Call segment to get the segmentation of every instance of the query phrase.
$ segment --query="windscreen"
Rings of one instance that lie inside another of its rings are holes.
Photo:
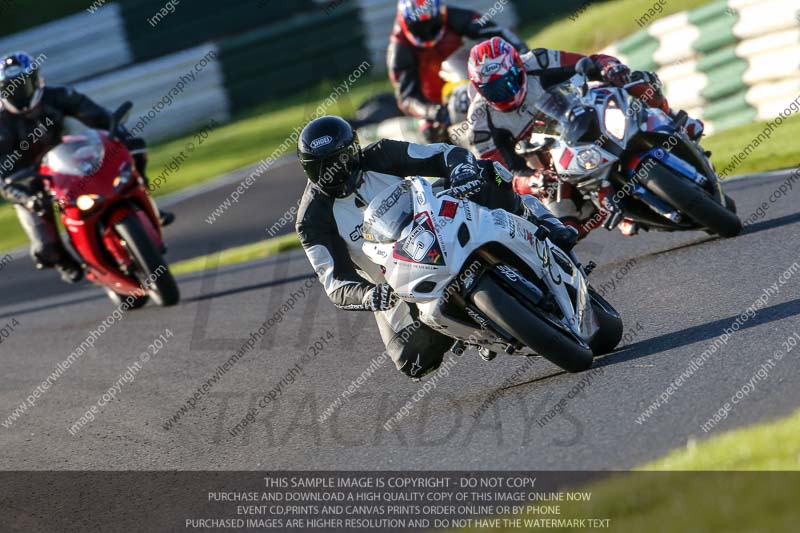
[[[581,101],[578,90],[571,81],[550,88],[538,98],[534,104],[537,110],[535,133],[541,133],[560,137],[569,145],[574,145],[585,142],[594,142],[601,134],[598,128],[597,116],[595,110]]]
[[[104,156],[104,146],[100,136],[95,130],[87,130],[78,135],[64,137],[63,143],[53,149],[45,156],[43,163],[57,173],[75,176],[87,176],[95,173],[101,167]]]
[[[397,241],[406,227],[412,222],[414,213],[413,204],[413,196],[411,190],[411,181],[403,181],[397,185],[387,188],[376,196],[369,205],[365,213],[363,228],[364,239],[371,242],[384,243],[389,243]]]

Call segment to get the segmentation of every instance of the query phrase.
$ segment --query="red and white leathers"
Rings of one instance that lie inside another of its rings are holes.
[[[442,93],[445,83],[440,76],[443,63],[465,45],[465,39],[478,40],[501,36],[518,49],[527,50],[525,43],[509,30],[498,26],[475,11],[448,6],[444,30],[440,37],[429,46],[418,46],[408,37],[401,23],[403,14],[399,12],[395,23],[387,52],[387,66],[399,109],[407,115],[420,119],[420,128],[428,141],[433,143],[440,136],[441,124],[449,121],[446,105],[442,100]]]
[[[584,202],[570,185],[557,182],[552,174],[550,155],[546,150],[540,151],[535,171],[530,168],[527,161],[515,152],[515,146],[520,141],[529,139],[534,126],[534,119],[537,113],[534,104],[547,88],[565,81],[576,74],[575,66],[585,55],[549,49],[536,49],[520,57],[527,74],[526,94],[519,106],[507,111],[500,111],[475,91],[467,118],[470,128],[469,142],[480,158],[498,161],[519,175],[514,181],[514,190],[519,194],[536,194],[548,208],[566,224],[576,227],[582,237],[599,225],[591,220],[597,209],[590,202]],[[637,72],[630,77],[639,83],[629,88],[629,92],[640,99],[647,105],[669,112],[669,107],[656,76]],[[630,72],[617,58],[603,54],[588,56],[595,61],[604,79],[611,82],[617,73],[621,71],[620,84],[626,84]],[[688,134],[698,137],[702,131],[702,123],[693,120],[691,127],[695,129]],[[562,201],[556,201],[558,191],[556,187],[561,187],[560,196]]]

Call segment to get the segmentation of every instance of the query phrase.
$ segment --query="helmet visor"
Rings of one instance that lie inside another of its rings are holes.
[[[490,102],[495,103],[503,103],[512,100],[519,94],[523,87],[524,83],[524,72],[516,66],[513,66],[504,76],[485,84],[478,85],[479,92]]]
[[[35,96],[38,89],[37,76],[35,72],[22,72],[18,75],[4,79],[0,82],[0,98],[9,103],[17,109],[22,110],[29,108]]]
[[[354,143],[332,155],[321,158],[306,157],[301,159],[301,163],[309,180],[317,185],[325,192],[335,196],[345,196],[350,193],[360,168],[360,161],[361,153],[358,143]]]

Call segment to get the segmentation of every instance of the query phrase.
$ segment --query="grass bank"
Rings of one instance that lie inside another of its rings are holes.
[[[800,518],[800,508],[797,504],[797,497],[800,492],[800,475],[784,472],[800,470],[800,410],[787,418],[725,433],[674,451],[629,473],[621,473],[607,479],[578,489],[592,493],[589,502],[560,502],[558,515],[550,515],[545,518],[591,518],[611,520],[609,530],[618,533],[672,533],[677,531],[742,532],[795,532]],[[586,531],[578,527],[545,528],[535,530],[568,532]],[[540,514],[527,509],[513,518],[538,518]],[[472,528],[459,530],[468,533],[488,530]],[[501,532],[518,530],[499,528],[491,530]]]

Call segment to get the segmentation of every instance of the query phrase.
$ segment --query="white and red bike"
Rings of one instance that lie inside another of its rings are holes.
[[[420,321],[455,340],[452,352],[461,355],[468,346],[478,347],[487,359],[499,353],[542,356],[569,372],[581,372],[591,367],[594,356],[610,352],[620,341],[623,330],[621,318],[612,306],[590,288],[586,272],[573,253],[566,253],[551,243],[546,229],[502,210],[490,210],[468,200],[457,200],[444,191],[436,195],[429,181],[414,177],[384,191],[370,203],[365,215],[363,249],[370,260],[379,265],[389,283],[401,299],[418,307]]]
[[[735,202],[725,194],[708,156],[701,147],[687,136],[682,127],[688,117],[682,112],[674,119],[659,109],[645,107],[625,90],[607,85],[588,85],[595,63],[583,58],[577,65],[578,74],[568,81],[547,90],[535,103],[537,113],[531,140],[517,144],[517,153],[526,158],[533,169],[537,168],[539,151],[549,150],[558,179],[576,188],[583,202],[592,202],[599,216],[592,225],[615,229],[623,219],[630,219],[646,230],[669,231],[701,230],[724,237],[734,237],[742,231],[742,224],[736,213]],[[608,184],[615,192],[603,201],[598,192]],[[559,186],[557,200],[562,199]]]

